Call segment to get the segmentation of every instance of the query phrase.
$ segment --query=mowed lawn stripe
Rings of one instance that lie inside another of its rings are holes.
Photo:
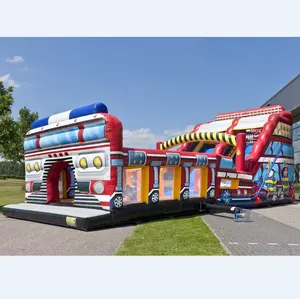
[[[25,192],[23,187],[24,185],[24,181],[22,180],[18,180],[9,179],[5,180],[0,180],[0,214],[2,210],[2,207],[8,204],[12,204],[17,203],[24,202],[24,200]]]
[[[200,216],[191,216],[193,217],[177,218],[169,220],[156,221],[138,225],[133,234],[126,239],[121,246],[116,255],[143,256],[155,255],[158,256],[196,255],[205,256],[227,255],[219,241],[203,221]]]

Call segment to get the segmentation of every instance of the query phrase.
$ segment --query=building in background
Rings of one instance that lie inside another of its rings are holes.
[[[295,163],[297,171],[296,176],[297,181],[299,182],[300,160],[300,73],[295,78],[286,85],[271,98],[267,102],[262,105],[262,107],[266,106],[270,106],[278,104],[284,106],[285,109],[291,111],[293,115],[293,135],[294,155]]]

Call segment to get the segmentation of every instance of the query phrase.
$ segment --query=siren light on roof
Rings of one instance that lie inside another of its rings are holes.
[[[108,111],[107,106],[103,103],[99,102],[97,103],[96,103],[79,108],[56,114],[50,116],[42,119],[37,120],[32,123],[31,129],[34,129],[52,124],[60,122],[67,120],[89,115],[97,113],[108,113]]]

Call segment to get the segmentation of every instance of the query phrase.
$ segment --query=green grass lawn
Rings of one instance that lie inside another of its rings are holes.
[[[199,216],[195,216],[191,217],[181,218],[151,222],[140,225],[138,225],[133,234],[126,239],[119,250],[115,255],[148,256],[159,255],[178,256],[187,255],[214,256],[227,255],[220,243],[207,226]]]
[[[1,211],[3,206],[12,203],[17,203],[24,202],[25,191],[23,190],[24,182],[25,181],[21,180],[8,179],[6,180],[0,180],[0,213]]]

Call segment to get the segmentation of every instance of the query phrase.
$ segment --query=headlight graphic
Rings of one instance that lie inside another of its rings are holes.
[[[29,174],[31,171],[31,167],[29,163],[26,165],[26,170]]]
[[[100,169],[102,166],[103,165],[101,157],[98,156],[94,158],[93,163],[93,164],[95,168]]]
[[[37,161],[34,165],[34,170],[37,172],[41,171],[40,170],[39,162],[38,164]]]
[[[82,169],[86,169],[88,166],[86,158],[81,158],[79,162],[79,164]]]

